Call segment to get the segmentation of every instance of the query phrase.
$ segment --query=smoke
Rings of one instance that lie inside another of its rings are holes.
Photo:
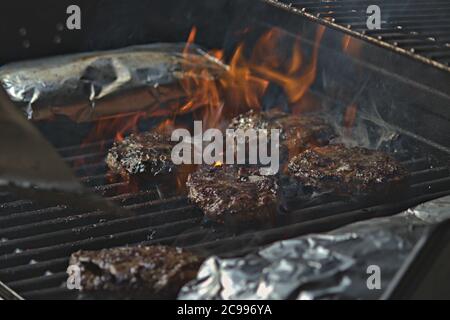
[[[351,128],[345,127],[342,123],[342,117],[336,116],[328,120],[333,124],[338,136],[333,142],[342,143],[350,147],[358,146],[377,150],[385,147],[396,141],[399,137],[399,133],[382,118],[375,104],[369,110],[361,110],[356,117],[354,124]]]
[[[375,150],[382,149],[392,149],[392,145],[395,144],[400,136],[398,130],[384,120],[379,110],[379,106],[374,99],[370,99],[366,94],[366,87],[369,82],[367,78],[348,105],[344,105],[336,99],[324,103],[326,112],[324,112],[326,120],[333,126],[337,134],[337,138],[332,141],[335,143],[341,143],[347,146],[352,147],[357,146]],[[347,119],[350,110],[351,119]]]

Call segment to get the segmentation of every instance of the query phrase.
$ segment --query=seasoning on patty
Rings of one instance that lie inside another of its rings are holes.
[[[115,292],[119,291],[145,293],[148,297],[167,298],[174,298],[183,285],[194,278],[201,263],[202,259],[191,253],[180,248],[163,246],[136,246],[134,247],[123,247],[93,251],[80,251],[73,253],[70,259],[70,265],[79,267],[80,273],[80,281],[81,291],[89,292],[96,291],[106,291]]]
[[[189,176],[187,183],[189,199],[203,210],[205,217],[215,222],[235,225],[244,224],[264,224],[273,223],[276,217],[277,207],[277,193],[278,187],[274,176],[265,176],[260,174],[259,168],[255,167],[250,167],[226,165],[220,165],[218,166],[203,166]]]
[[[121,141],[115,143],[109,151],[106,159],[106,163],[112,171],[121,175],[126,178],[139,175],[146,174],[153,176],[170,173],[176,168],[171,159],[172,143],[169,136],[154,131],[138,134],[132,134]]]
[[[282,148],[281,153],[288,153],[288,155],[281,154],[280,159],[289,157],[289,159],[308,148],[314,146],[320,146],[327,145],[331,139],[335,137],[334,129],[320,117],[314,114],[302,114],[294,115],[286,113],[273,109],[273,110],[262,112],[251,110],[232,119],[228,127],[230,129],[243,129],[241,130],[254,129],[256,130],[261,129],[280,129],[280,139]]]
[[[387,191],[391,189],[390,187],[399,186],[407,178],[407,172],[405,168],[390,156],[380,151],[371,150],[359,147],[347,147],[341,144],[312,148],[307,150],[294,157],[289,163],[288,168],[289,174],[295,177],[306,186],[319,190],[332,190],[338,193],[349,194],[366,194],[384,190]]]

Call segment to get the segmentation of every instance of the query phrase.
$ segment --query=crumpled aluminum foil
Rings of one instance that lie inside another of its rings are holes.
[[[0,82],[9,95],[11,99],[22,106],[29,119],[45,119],[55,115],[62,114],[68,116],[77,121],[90,121],[98,115],[94,112],[100,101],[108,97],[119,96],[124,93],[141,88],[150,88],[155,91],[150,97],[144,96],[140,93],[136,96],[131,95],[128,99],[120,101],[124,108],[107,106],[103,108],[118,108],[115,112],[124,112],[134,108],[128,105],[136,102],[140,107],[151,106],[153,102],[158,103],[165,102],[168,98],[165,92],[161,92],[161,87],[175,84],[186,77],[217,77],[227,68],[216,59],[210,56],[197,46],[191,45],[185,51],[186,43],[170,44],[159,43],[147,45],[134,46],[116,50],[76,54],[8,64],[0,68]],[[173,99],[179,98],[183,94],[175,95],[171,93]],[[152,100],[137,103],[137,99]],[[209,73],[199,72],[206,69]],[[102,110],[101,115],[109,112]]]
[[[450,217],[450,195],[415,207],[395,216],[376,219],[355,223],[328,233],[310,235],[275,243],[258,251],[239,258],[224,259],[214,256],[206,260],[199,271],[196,279],[184,286],[179,295],[179,299],[352,299],[374,299],[379,298],[426,229],[431,226]],[[379,266],[381,273],[381,290],[370,290],[367,285],[368,275],[367,268],[372,265]]]

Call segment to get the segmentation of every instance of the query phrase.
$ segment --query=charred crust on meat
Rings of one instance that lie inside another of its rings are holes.
[[[399,187],[403,186],[408,176],[407,170],[393,158],[384,152],[358,147],[347,147],[341,144],[336,144],[308,149],[292,159],[289,163],[288,168],[289,174],[295,177],[305,186],[318,190],[330,190],[342,194],[369,194],[384,190],[384,193]]]
[[[182,286],[194,278],[202,262],[201,258],[181,248],[162,246],[136,246],[134,247],[123,247],[93,251],[79,251],[72,254],[69,263],[78,267],[80,271],[80,284],[82,292],[110,292],[143,293],[149,297],[168,298],[175,298]]]
[[[292,115],[275,109],[269,111],[259,112],[251,110],[232,119],[228,127],[230,129],[240,129],[244,130],[251,129],[280,129],[280,141],[284,147],[288,148],[291,156],[297,154],[307,148],[314,146],[321,146],[326,145],[336,136],[333,127],[316,114],[304,114]]]
[[[145,174],[154,176],[171,173],[176,168],[171,159],[172,143],[168,135],[157,132],[148,132],[139,134],[132,134],[119,142],[115,142],[109,151],[106,159],[106,163],[113,172],[121,175],[126,178]]]
[[[201,209],[208,220],[234,227],[239,226],[252,225],[273,224],[276,219],[278,186],[274,176],[264,176],[260,174],[259,168],[242,166],[220,165],[222,166],[203,166],[189,176],[186,184],[188,188],[188,198]]]

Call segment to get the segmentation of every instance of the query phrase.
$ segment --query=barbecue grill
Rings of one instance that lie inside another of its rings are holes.
[[[79,31],[60,31],[61,43],[52,42],[56,29],[48,33],[65,15],[48,11],[45,18],[30,16],[35,4],[27,4],[28,10],[13,23],[3,26],[0,32],[8,48],[0,54],[0,62],[6,62],[65,53],[122,47],[126,45],[162,41],[183,41],[194,24],[199,30],[197,42],[207,48],[223,47],[227,56],[243,38],[234,37],[235,31],[251,26],[253,36],[276,26],[292,37],[301,39],[304,51],[312,53],[318,28],[325,29],[318,56],[317,79],[308,91],[324,103],[333,107],[333,114],[343,114],[349,105],[356,104],[374,127],[388,127],[402,137],[385,148],[411,172],[410,185],[404,197],[381,200],[364,197],[345,198],[324,194],[313,199],[291,198],[286,203],[287,212],[279,224],[271,228],[255,228],[247,230],[233,230],[203,223],[201,211],[187,201],[186,196],[162,181],[157,181],[143,189],[130,191],[126,182],[118,178],[111,178],[104,160],[114,137],[106,136],[86,144],[82,140],[95,124],[89,123],[73,123],[65,119],[34,123],[85,185],[97,194],[135,213],[125,217],[100,210],[81,210],[62,204],[49,206],[21,196],[11,190],[0,193],[0,281],[26,299],[70,299],[91,297],[66,288],[68,258],[77,250],[93,250],[133,244],[164,244],[189,248],[205,256],[215,255],[236,257],[273,242],[310,233],[323,232],[358,221],[395,214],[423,202],[450,194],[450,16],[450,3],[444,0],[386,1],[345,0],[327,1],[246,1],[132,1],[79,1],[83,12],[83,28]],[[381,30],[366,30],[366,8],[370,3],[381,7],[382,26]],[[18,33],[19,27],[29,29],[29,34],[23,37]],[[27,38],[31,45],[27,48],[19,37]],[[65,8],[67,1],[58,1],[57,8]],[[112,30],[121,30],[111,38]],[[273,95],[283,95],[278,89]],[[154,123],[146,123],[147,130]]]

